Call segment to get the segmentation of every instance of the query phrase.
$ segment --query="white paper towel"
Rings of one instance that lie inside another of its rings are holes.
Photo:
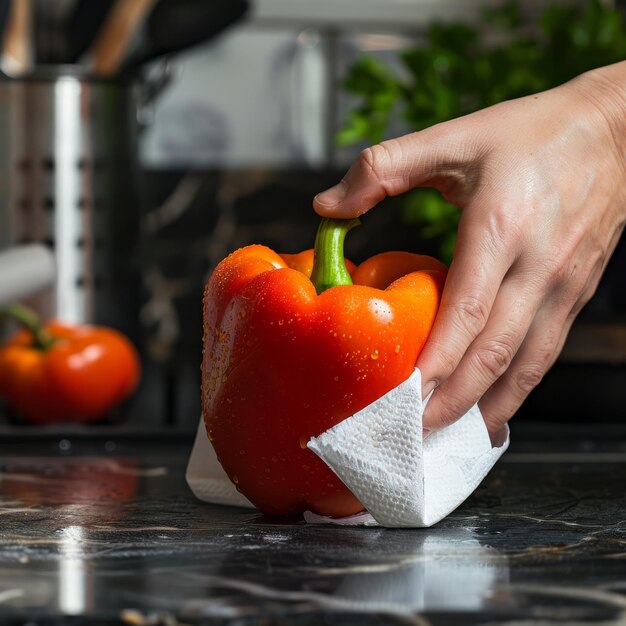
[[[473,492],[508,446],[509,437],[501,447],[493,448],[483,419],[477,406],[452,425],[423,440],[422,417],[426,403],[421,400],[421,373],[417,369],[406,381],[370,405],[319,436],[310,440],[308,445],[339,477],[363,504],[369,512],[338,520],[306,512],[305,519],[312,523],[336,523],[356,525],[381,525],[389,527],[426,527],[435,524],[451,512]],[[187,470],[187,481],[195,496],[206,501],[220,504],[253,507],[227,478],[208,440],[202,419]]]

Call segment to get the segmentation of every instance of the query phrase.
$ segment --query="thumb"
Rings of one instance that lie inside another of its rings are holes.
[[[461,157],[462,150],[458,150],[458,137],[453,141],[453,134],[449,130],[451,123],[446,123],[428,129],[383,142],[367,148],[360,153],[343,179],[336,185],[318,194],[313,201],[313,208],[319,214],[326,217],[347,218],[359,216],[373,207],[387,196],[394,196],[416,187],[425,186],[435,187],[442,191],[453,170],[463,164]]]

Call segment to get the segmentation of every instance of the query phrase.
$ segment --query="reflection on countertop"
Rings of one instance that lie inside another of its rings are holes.
[[[191,623],[288,624],[497,624],[626,623],[626,454],[618,449],[595,453],[510,453],[492,472],[476,493],[452,515],[432,529],[409,530],[306,525],[301,519],[275,520],[247,510],[208,505],[194,500],[183,479],[188,447],[158,444],[131,447],[122,443],[113,454],[90,443],[52,457],[22,443],[3,450],[0,466],[0,620],[55,620],[72,615],[86,623],[171,624]]]

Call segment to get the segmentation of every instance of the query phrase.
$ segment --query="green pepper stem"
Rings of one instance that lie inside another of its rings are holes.
[[[332,287],[340,285],[351,285],[352,281],[345,263],[344,252],[344,243],[346,235],[351,229],[360,224],[359,218],[345,219],[322,218],[316,236],[314,248],[314,262],[311,279],[318,295]]]
[[[0,309],[0,318],[5,318],[14,320],[20,325],[31,332],[33,337],[33,348],[44,351],[48,349],[56,340],[48,334],[44,328],[37,314],[31,309],[19,304],[13,304]]]

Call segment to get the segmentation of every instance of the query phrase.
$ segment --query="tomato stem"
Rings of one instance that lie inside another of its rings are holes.
[[[351,229],[360,224],[359,218],[345,219],[322,218],[316,236],[314,248],[314,261],[311,278],[318,295],[332,287],[340,285],[351,285],[352,281],[345,263],[344,252],[344,243],[346,235]]]
[[[44,351],[51,347],[55,340],[44,328],[37,314],[31,309],[22,305],[16,304],[0,308],[0,318],[6,318],[14,320],[21,326],[31,332],[33,337],[33,348]]]

